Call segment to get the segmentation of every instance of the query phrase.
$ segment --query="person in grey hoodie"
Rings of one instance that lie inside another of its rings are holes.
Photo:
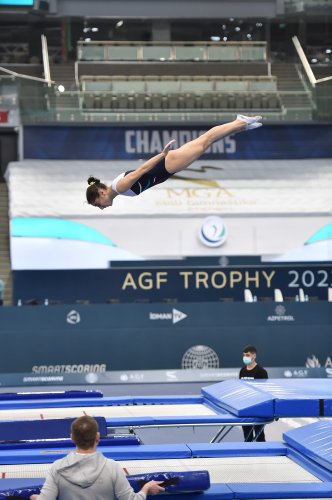
[[[49,472],[39,495],[31,495],[29,500],[144,500],[148,494],[153,495],[165,491],[160,485],[163,481],[148,481],[139,492],[135,493],[127,479],[123,470],[119,464],[113,460],[107,458],[96,450],[100,437],[98,430],[98,424],[95,419],[89,416],[84,416],[75,420],[71,426],[71,439],[76,445],[76,450],[70,453],[65,457],[54,462]]]

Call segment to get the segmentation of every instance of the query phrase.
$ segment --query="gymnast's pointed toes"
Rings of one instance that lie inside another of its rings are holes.
[[[259,122],[252,122],[254,123],[247,124],[245,128],[247,130],[249,130],[261,127],[263,124]]]
[[[237,120],[239,120],[245,123],[246,124],[245,128],[246,130],[250,130],[262,126],[261,119],[262,121],[262,116],[259,115],[255,116],[237,115]]]

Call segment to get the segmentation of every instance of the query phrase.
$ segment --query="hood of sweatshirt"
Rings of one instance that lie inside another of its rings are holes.
[[[90,454],[82,455],[72,452],[62,460],[57,469],[58,474],[71,483],[84,488],[90,487],[98,478],[106,464],[107,460],[101,453],[97,452]]]

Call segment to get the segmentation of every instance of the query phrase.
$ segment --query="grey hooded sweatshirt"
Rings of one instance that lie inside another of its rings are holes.
[[[54,462],[48,474],[40,494],[39,495],[39,500],[135,500],[145,500],[146,496],[144,493],[135,493],[129,483],[121,466],[113,460],[108,459],[98,452],[90,454],[79,454],[76,452],[71,452],[64,458]]]

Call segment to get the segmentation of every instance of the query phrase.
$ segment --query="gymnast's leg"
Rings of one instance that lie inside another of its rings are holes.
[[[262,125],[260,122],[261,118],[260,116],[252,117],[247,117],[239,114],[234,121],[214,127],[207,131],[197,138],[183,145],[177,149],[168,151],[165,161],[165,168],[169,173],[173,174],[184,169],[196,160],[216,141],[231,134],[258,127]]]

